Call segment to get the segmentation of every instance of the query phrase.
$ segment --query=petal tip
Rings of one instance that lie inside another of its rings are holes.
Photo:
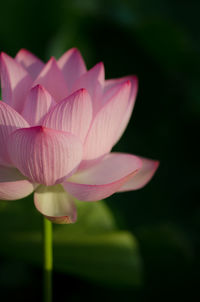
[[[159,167],[160,165],[160,161],[156,160],[155,159],[154,168],[155,166],[155,172]]]
[[[51,56],[49,60],[49,62],[51,62],[53,64],[57,63],[56,59],[54,58],[56,57]]]
[[[74,53],[78,53],[79,55],[80,52],[78,48],[76,47],[71,47],[73,48],[69,49],[69,52]]]
[[[24,48],[21,48],[18,53],[19,55],[19,53],[24,54],[29,54],[31,52]]]
[[[7,57],[8,56],[5,52],[1,51],[0,54],[0,58]]]

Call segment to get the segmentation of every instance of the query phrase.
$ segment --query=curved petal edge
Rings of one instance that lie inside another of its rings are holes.
[[[27,196],[32,193],[34,189],[34,185],[24,178],[18,170],[14,168],[10,168],[2,166],[0,166],[0,199],[3,200],[15,200],[23,198]]]
[[[135,190],[143,188],[147,183],[151,180],[159,166],[159,161],[153,160],[148,159],[140,157],[140,158],[142,162],[142,167],[137,174],[134,175],[117,191],[120,192]]]
[[[101,161],[89,168],[85,170],[79,172],[74,175],[62,184],[66,191],[80,200],[85,201],[96,201],[108,197],[114,193],[126,182],[135,174],[138,172],[142,165],[141,160],[137,157],[132,155],[120,153],[110,153],[104,157]]]

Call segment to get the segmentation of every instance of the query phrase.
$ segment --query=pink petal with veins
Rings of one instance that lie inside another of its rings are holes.
[[[45,88],[40,85],[37,85],[31,89],[28,94],[26,100],[24,107],[21,114],[28,121],[30,125],[34,126],[35,125],[41,125],[44,117],[48,112],[50,109],[56,105],[56,103],[53,98]]]
[[[27,128],[17,130],[10,135],[8,143],[8,149],[11,159],[17,168],[32,182],[43,184],[47,185],[47,186],[62,182],[66,175],[67,175],[80,163],[82,156],[82,145],[78,138],[69,133],[46,128],[41,126],[35,126],[37,127]]]
[[[83,74],[87,71],[86,68],[84,61],[78,49],[74,48],[72,48],[63,54],[57,62],[59,67],[61,70],[64,76],[68,89],[69,93],[73,92],[72,91],[72,88],[76,80]]]
[[[101,98],[103,94],[104,82],[105,74],[104,70],[104,66],[102,62],[100,62],[88,71],[81,76],[75,83],[73,87],[73,92],[81,88],[85,88],[89,93],[91,97],[93,105],[93,114],[94,114],[102,107],[101,102]]]
[[[29,127],[29,125],[25,119],[16,111],[11,107],[5,103],[1,101],[0,102],[0,139],[1,143],[0,154],[0,164],[6,165],[10,165],[11,164],[9,156],[7,149],[7,144],[8,138],[11,133],[16,130],[16,129]]]
[[[123,118],[119,124],[119,127],[117,131],[116,132],[116,136],[114,144],[115,145],[121,137],[125,130],[127,126],[131,116],[134,106],[137,94],[138,88],[138,80],[136,76],[129,76],[121,78],[112,80],[107,80],[105,86],[104,96],[104,100],[103,101],[105,102],[109,95],[116,89],[117,89],[118,85],[124,83],[128,80],[130,80],[131,84],[131,90],[128,104],[126,112]]]
[[[117,131],[126,111],[129,100],[130,93],[131,89],[131,83],[132,82],[128,81],[118,86],[118,91],[112,97],[108,102],[107,101],[97,114],[94,119],[85,141],[84,150],[84,160],[92,160],[101,156],[109,152],[113,146],[115,139],[116,135],[116,131]]]
[[[33,54],[27,50],[25,49],[21,49],[17,54],[15,58],[16,61],[21,64],[26,71],[27,71],[33,80],[36,78],[44,66],[45,64],[38,58]]]
[[[80,138],[83,143],[88,130],[92,119],[92,105],[90,96],[85,89],[80,89],[65,99],[59,102],[47,115],[44,120],[43,125],[47,127],[72,133]]]
[[[138,172],[142,165],[141,160],[137,157],[132,155],[120,153],[110,153],[104,157],[102,161],[91,167],[74,175],[62,184],[68,193],[76,197],[77,199],[85,201],[96,201],[108,197],[114,193],[127,181],[136,173]]]
[[[26,70],[17,62],[12,58],[6,54],[5,53],[1,53],[0,58],[0,70],[1,80],[2,98],[4,102],[5,102],[15,109],[19,112],[22,110],[25,101],[26,95],[32,84],[32,80],[30,76]]]
[[[67,86],[63,75],[57,64],[56,60],[52,57],[45,65],[38,76],[34,82],[34,87],[36,84],[40,84],[46,88],[56,101],[59,101],[67,97],[68,93]]]

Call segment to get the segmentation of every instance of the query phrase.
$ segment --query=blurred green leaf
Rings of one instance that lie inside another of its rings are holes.
[[[186,279],[190,276],[192,271],[194,267],[194,260],[195,254],[193,245],[187,233],[181,228],[175,224],[170,222],[153,225],[149,225],[140,227],[136,230],[137,237],[140,243],[142,253],[143,251],[144,261],[148,261],[148,267],[146,267],[148,271],[154,271],[154,278],[160,281],[171,283],[177,283],[182,281]],[[176,267],[176,270],[173,268]]]
[[[131,286],[141,284],[142,270],[141,261],[136,240],[132,234],[126,231],[121,231],[117,228],[114,217],[109,209],[103,201],[100,202],[90,203],[77,202],[78,212],[78,222],[73,225],[54,225],[54,263],[55,269],[60,271],[78,275],[95,281],[99,281],[103,283],[121,286]],[[0,211],[1,243],[0,254],[21,259],[42,265],[42,236],[40,228],[42,226],[41,217],[33,208],[31,209],[29,199],[17,202],[5,204],[0,204]]]

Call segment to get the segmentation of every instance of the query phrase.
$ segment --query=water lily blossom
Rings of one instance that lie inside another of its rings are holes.
[[[87,71],[84,61],[79,51],[73,48],[69,50],[59,59],[52,58],[45,64],[29,51],[23,49],[18,52],[15,58],[1,52],[0,66],[2,101],[0,101],[0,200],[15,200],[25,197],[34,192],[34,202],[37,209],[51,221],[59,223],[70,223],[76,221],[76,210],[74,198],[84,201],[96,201],[107,197],[117,192],[140,189],[150,181],[158,166],[158,161],[151,160],[130,154],[111,152],[113,147],[121,137],[129,121],[135,102],[138,86],[137,78],[133,76],[110,80],[105,80],[103,63],[99,63]]]

